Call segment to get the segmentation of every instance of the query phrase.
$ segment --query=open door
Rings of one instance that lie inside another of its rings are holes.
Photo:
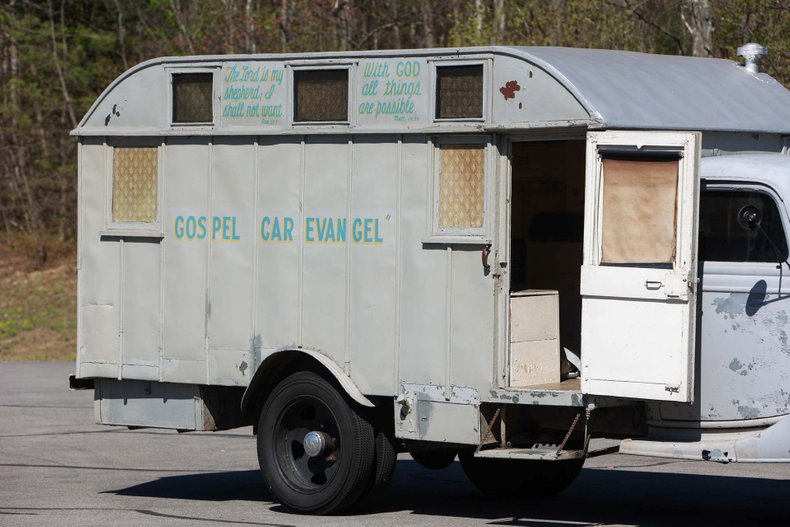
[[[582,315],[582,389],[584,393],[666,401],[692,402],[694,377],[697,218],[699,187],[699,133],[609,131],[589,133],[587,143],[584,238],[584,261],[581,274]]]

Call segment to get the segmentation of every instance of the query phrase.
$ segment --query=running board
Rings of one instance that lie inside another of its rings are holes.
[[[551,447],[521,448],[500,448],[481,450],[475,453],[475,457],[482,458],[507,459],[536,460],[549,461],[576,459],[587,457],[584,450],[560,450],[555,446]]]

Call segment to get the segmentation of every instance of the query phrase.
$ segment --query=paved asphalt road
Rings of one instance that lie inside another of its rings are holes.
[[[0,526],[203,526],[207,525],[318,526],[373,525],[377,527],[400,525],[450,526],[485,525],[554,527],[584,525],[790,525],[790,465],[732,464],[675,461],[613,454],[590,459],[575,484],[557,497],[529,500],[493,500],[478,493],[465,478],[457,463],[439,472],[424,469],[402,454],[392,485],[376,509],[351,516],[307,517],[288,514],[265,493],[256,467],[255,444],[249,428],[231,432],[178,434],[171,431],[135,430],[94,425],[91,391],[68,392],[67,377],[74,367],[69,363],[4,363],[0,365]]]

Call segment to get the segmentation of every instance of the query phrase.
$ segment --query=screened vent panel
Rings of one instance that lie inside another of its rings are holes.
[[[212,102],[213,86],[213,73],[180,73],[172,75],[172,87],[173,123],[187,124],[192,123],[213,123],[213,106]]]
[[[313,121],[339,121],[343,122],[348,120],[348,80],[349,74],[347,69],[340,70],[328,70],[294,71],[295,92],[294,101],[295,105],[294,120],[298,122]]]
[[[440,149],[439,215],[439,227],[443,229],[479,229],[483,227],[484,213],[485,178],[485,145],[443,145]]]
[[[436,117],[440,119],[469,118],[483,118],[483,65],[473,65],[471,66],[447,66],[437,67],[437,78]]]
[[[112,207],[112,222],[137,222],[154,223],[157,218],[157,178],[158,168],[157,155],[158,149],[154,147],[142,148],[114,148],[114,157]]]
[[[678,171],[679,164],[677,160],[649,160],[603,159],[603,221],[601,262],[607,264],[668,264],[674,261],[676,250],[676,230]]]

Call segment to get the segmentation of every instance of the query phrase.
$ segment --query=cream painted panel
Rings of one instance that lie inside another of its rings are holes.
[[[347,256],[348,244],[321,241],[317,223],[326,219],[334,220],[347,218],[347,203],[350,153],[347,144],[347,137],[312,137],[306,144],[304,156],[305,161],[303,207],[304,219],[301,226],[303,236],[302,293],[302,346],[326,353],[340,364],[346,361],[347,342],[346,338],[348,309],[347,298]]]
[[[117,307],[105,305],[91,305],[82,307],[83,327],[83,334],[80,358],[81,362],[98,362],[114,364],[118,363],[119,343],[119,333]],[[112,370],[112,376],[116,376],[118,372],[116,368]]]
[[[199,230],[192,239],[180,230],[189,218],[205,218],[209,215],[208,200],[210,147],[205,139],[179,138],[169,138],[165,153],[163,226],[165,234],[164,247],[164,273],[163,278],[164,302],[163,356],[169,359],[184,359],[205,361],[206,288],[207,280],[206,271],[208,240],[199,237]],[[164,380],[176,380],[168,375],[178,373],[178,368],[172,367],[163,371]],[[177,221],[180,228],[176,229]]]
[[[489,389],[494,377],[494,296],[492,275],[485,276],[481,260],[482,246],[475,245],[467,246],[455,245],[452,252],[451,328],[451,369],[450,380],[452,384],[473,387],[483,390]]]
[[[208,375],[210,384],[233,386],[245,386],[249,384],[252,375],[252,371],[250,365],[250,352],[247,350],[209,350],[207,361]]]
[[[257,218],[256,227],[257,258],[256,269],[257,277],[255,333],[254,344],[256,348],[273,349],[294,347],[298,340],[300,250],[301,236],[301,200],[302,146],[300,138],[262,138],[258,152]]]
[[[160,246],[159,240],[127,238],[122,247],[123,261],[123,295],[122,326],[124,377],[129,373],[125,365],[144,365],[155,366],[157,371],[159,367],[160,327]]]
[[[213,145],[210,208],[211,212],[209,279],[207,326],[209,350],[250,350],[252,315],[252,264],[255,233],[253,227],[254,216],[255,146],[249,138],[224,138]]]
[[[111,149],[100,145],[84,145],[82,149],[82,200],[80,243],[82,247],[81,263],[82,285],[83,304],[118,305],[119,280],[118,273],[120,259],[117,239],[102,240],[98,233],[104,229],[106,190],[111,180],[111,164],[107,164],[111,154]]]
[[[400,219],[397,213],[398,183],[398,145],[396,136],[357,137],[354,144],[354,166],[352,187],[350,247],[351,253],[351,322],[350,347],[352,376],[364,393],[395,394],[395,371],[398,269],[397,260],[397,223]],[[366,233],[373,242],[365,242]],[[357,236],[362,239],[362,244],[356,241]]]
[[[432,181],[429,177],[432,164],[430,149],[424,136],[405,136],[402,148],[402,163],[401,256],[400,266],[401,270],[399,377],[401,381],[422,384],[442,384],[445,379],[445,352],[447,275],[446,252],[445,246],[436,244],[428,245],[421,243],[429,229],[428,210]]]
[[[120,263],[118,241],[101,241],[99,233],[104,227],[105,202],[106,190],[111,176],[108,172],[108,149],[98,141],[85,140],[81,146],[80,189],[81,208],[79,222],[79,240],[80,248],[78,277],[79,283],[79,297],[78,301],[80,325],[78,348],[78,362],[105,362],[117,364],[119,357],[118,318],[119,282],[118,271]],[[85,370],[80,369],[81,374],[85,376]],[[113,376],[117,375],[117,370],[113,370]]]

